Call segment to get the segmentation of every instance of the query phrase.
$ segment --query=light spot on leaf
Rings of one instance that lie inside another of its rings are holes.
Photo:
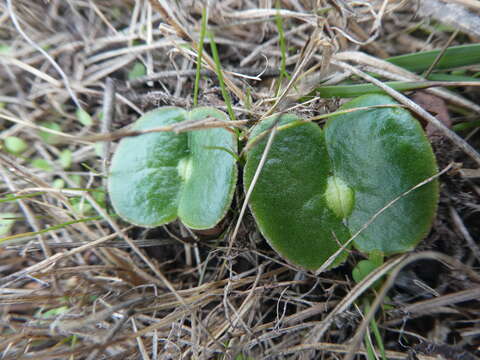
[[[184,181],[186,181],[190,179],[192,171],[192,162],[191,157],[183,157],[179,162],[177,166],[177,169],[180,176]]]
[[[334,176],[330,176],[327,181],[327,186],[325,194],[327,205],[334,213],[342,219],[348,217],[351,213],[353,209],[354,201],[354,193],[353,189],[348,186],[346,182],[339,178]]]

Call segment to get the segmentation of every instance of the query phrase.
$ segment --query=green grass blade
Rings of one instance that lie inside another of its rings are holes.
[[[383,90],[372,84],[356,84],[352,85],[341,85],[323,86],[316,88],[314,92],[309,96],[317,95],[323,98],[339,97],[342,98],[351,98],[367,94],[376,94],[385,93]],[[446,82],[438,83],[440,82],[424,81],[393,81],[389,82],[385,82],[385,84],[396,90],[401,92],[422,89],[437,86],[455,86],[455,81],[450,85]],[[309,97],[304,97],[299,101],[304,101],[309,99]],[[477,81],[480,85],[480,81]]]
[[[90,217],[71,221],[56,225],[48,227],[44,229],[38,231],[32,232],[27,232],[13,235],[2,238],[0,238],[0,243],[4,242],[5,241],[12,240],[29,236],[33,236],[45,233],[52,231],[61,229],[67,226],[79,223],[87,222],[91,221],[100,220],[101,218],[100,216],[96,216],[94,217]]]
[[[231,120],[235,120],[235,116],[232,105],[231,98],[226,88],[223,77],[221,64],[220,61],[216,44],[215,42],[213,33],[207,30],[210,41],[210,44],[212,51],[213,58],[216,66],[216,71],[220,86],[222,95],[226,104],[228,113],[231,119]]]
[[[364,336],[364,341],[366,350],[366,354],[367,360],[376,360],[374,349],[373,345],[369,336],[368,331]]]
[[[476,77],[472,76],[462,75],[457,75],[445,73],[435,73],[428,76],[427,79],[431,81],[480,81],[480,79]]]
[[[375,338],[375,340],[380,350],[381,356],[382,356],[382,360],[387,360],[385,349],[381,335],[375,319],[372,319],[370,323],[371,326],[370,327]]]
[[[385,349],[381,335],[375,319],[376,318],[372,318],[370,322],[370,329],[373,334],[375,338],[375,340],[380,350],[382,360],[387,360]],[[364,300],[364,309],[365,313],[367,313],[371,310],[370,304],[368,300]],[[373,351],[373,344],[370,343],[371,346]],[[370,340],[370,337],[367,338]]]
[[[434,70],[448,69],[458,67],[480,64],[480,44],[470,44],[466,45],[454,46],[447,49],[439,63],[435,66]],[[442,50],[431,50],[433,51],[428,51],[402,55],[386,59],[387,61],[413,72],[422,72],[428,69],[435,59]]]
[[[477,121],[465,122],[464,122],[454,125],[452,128],[454,131],[459,132],[465,131],[472,130],[476,128],[480,127],[480,120]]]
[[[42,195],[46,192],[36,192],[34,193],[17,196],[8,196],[1,198],[0,199],[0,203],[9,202],[11,202],[17,200],[35,197],[39,195]]]
[[[206,33],[207,23],[207,11],[205,6],[202,11],[201,27],[199,43],[197,51],[198,51],[197,61],[196,68],[196,72],[194,88],[194,97],[193,102],[195,108],[198,104],[199,83],[201,72],[201,66],[203,50],[204,41]]]

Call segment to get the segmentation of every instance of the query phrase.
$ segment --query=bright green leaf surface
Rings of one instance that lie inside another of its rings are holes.
[[[325,192],[326,202],[327,206],[338,216],[342,219],[348,217],[351,213],[353,209],[354,201],[354,190],[346,183],[342,179],[335,176],[330,176],[327,180],[327,187]]]
[[[31,165],[34,167],[41,170],[48,171],[53,171],[53,168],[51,164],[47,160],[40,158],[34,158],[33,160],[32,158]]]
[[[73,155],[71,151],[67,149],[64,150],[59,153],[59,161],[63,169],[67,169],[71,167],[73,159]]]
[[[9,136],[5,138],[4,142],[6,150],[13,154],[17,154],[16,155],[20,154],[24,152],[28,149],[28,146],[26,142],[22,139],[18,137],[14,136]]]
[[[233,195],[233,190],[236,179],[235,159],[224,151],[207,149],[211,146],[222,146],[236,153],[236,141],[233,135],[225,129],[210,129],[177,134],[170,132],[158,132],[122,139],[113,157],[109,179],[109,190],[113,206],[118,214],[127,221],[142,226],[152,227],[167,223],[179,217],[187,226],[197,229],[205,229],[213,227],[223,216],[227,210]],[[138,120],[133,129],[146,130],[180,122],[190,118],[199,119],[210,116],[226,120],[226,115],[213,109],[201,108],[188,112],[182,109],[173,107],[165,107],[147,113]]]
[[[79,107],[76,111],[76,115],[79,122],[85,126],[89,126],[93,125],[93,120],[89,113],[84,110],[80,108]]]
[[[112,203],[118,215],[131,223],[144,226],[157,226],[174,220],[177,216],[178,196],[182,182],[177,170],[178,162],[183,158],[188,156],[188,141],[186,132],[178,135],[171,132],[158,132],[122,139],[113,157],[109,177],[109,190]],[[180,122],[185,119],[186,113],[182,108],[161,108],[145,114],[134,125],[133,130],[145,130]]]
[[[58,178],[54,180],[52,184],[52,187],[58,189],[63,189],[65,186],[65,181],[63,179],[59,178]]]
[[[227,212],[232,199],[237,177],[236,159],[230,153],[237,153],[236,141],[233,135],[224,129],[219,128],[189,132],[189,145],[190,151],[188,176],[185,180],[181,195],[178,212],[183,223],[191,228],[198,229],[214,226]],[[224,113],[212,108],[201,107],[190,111],[190,120],[200,120],[210,116],[225,121],[229,120]]]
[[[399,108],[377,108],[332,117],[323,132],[316,124],[298,122],[296,116],[286,115],[281,118],[279,129],[251,197],[250,206],[261,231],[273,248],[292,263],[308,269],[318,269],[339,247],[338,243],[345,241],[391,201],[437,172],[434,155],[420,125],[406,110]],[[438,183],[433,181],[402,198],[381,214],[356,239],[355,246],[365,252],[379,251],[388,254],[410,250],[427,234],[436,211],[438,196]],[[266,136],[248,151],[244,177],[246,189],[250,186],[264,149]],[[356,99],[344,105],[341,109],[396,103],[390,97],[382,95],[368,95]],[[257,141],[256,136],[268,129],[275,123],[275,116],[262,121],[252,132],[251,141]]]

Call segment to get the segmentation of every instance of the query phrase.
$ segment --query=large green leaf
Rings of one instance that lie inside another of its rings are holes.
[[[325,139],[321,129],[316,124],[298,122],[298,118],[292,115],[283,115],[278,125],[290,124],[297,125],[285,130],[281,130],[277,133],[263,168],[250,199],[250,206],[261,232],[273,248],[292,263],[308,269],[316,269],[339,248],[336,240],[343,242],[349,238],[349,232],[338,215],[326,205],[326,194],[328,179],[331,174],[331,167],[326,148]],[[265,147],[265,138],[247,153],[247,160],[244,172],[244,182],[246,190],[250,185]],[[256,137],[273,126],[278,121],[277,114],[262,121],[251,134],[251,141],[257,141]]]
[[[328,150],[335,174],[349,184],[354,189],[356,202],[352,213],[347,219],[347,224],[352,233],[356,232],[387,204],[413,187],[435,174],[437,170],[435,158],[430,145],[419,123],[407,110],[400,108],[375,108],[367,110],[358,111],[331,118],[324,129]],[[377,217],[373,223],[356,238],[355,244],[358,249],[364,252],[377,250],[387,254],[403,252],[412,249],[428,232],[436,212],[438,197],[438,181],[432,181],[399,200]],[[341,107],[342,110],[358,107],[397,103],[387,95],[366,95],[353,100]]]
[[[236,140],[234,135],[225,129],[206,129],[177,134],[170,132],[156,132],[123,139],[119,144],[113,157],[109,177],[109,191],[113,207],[120,216],[127,221],[140,226],[153,227],[173,221],[178,217],[188,226],[194,229],[207,229],[216,225],[226,213],[232,199],[237,173],[234,157],[230,153],[236,153]],[[209,108],[199,108],[188,112],[180,108],[172,107],[164,107],[145,114],[134,124],[133,129],[144,130],[165,126],[187,120],[199,120],[206,117],[212,117],[227,121],[225,113]]]
[[[279,120],[278,115],[265,119],[253,130],[244,175],[245,188],[250,186],[264,150],[266,141],[265,133],[278,122],[278,132],[275,138],[250,200],[250,206],[262,233],[274,249],[292,263],[308,269],[317,269],[353,234],[365,224],[379,211],[390,202],[424,180],[435,174],[437,170],[433,153],[420,125],[405,109],[393,108],[374,108],[333,117],[322,131],[316,124],[302,122],[293,115],[285,115]],[[356,239],[355,246],[363,252],[379,251],[387,254],[406,251],[412,248],[426,235],[435,214],[438,197],[438,185],[434,180],[402,198],[378,216]],[[395,104],[395,100],[383,95],[368,95],[356,99],[344,105],[342,109],[382,104]]]

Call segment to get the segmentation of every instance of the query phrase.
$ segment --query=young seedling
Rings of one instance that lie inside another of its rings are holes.
[[[153,227],[168,223],[178,218],[187,226],[193,229],[208,229],[214,227],[225,215],[231,203],[237,176],[236,160],[233,155],[237,152],[236,137],[224,128],[213,128],[180,133],[166,132],[155,132],[122,139],[113,157],[109,175],[108,184],[111,201],[116,213],[126,221],[140,226]],[[212,108],[197,108],[190,111],[175,107],[163,107],[145,114],[133,126],[133,130],[146,130],[174,124],[187,120],[200,120],[210,116],[227,122],[228,117],[222,112]]]
[[[431,181],[399,199],[386,209],[386,205],[420,183],[437,173],[436,162],[430,145],[418,121],[392,99],[384,95],[365,95],[342,105],[341,110],[362,107],[392,104],[392,107],[374,108],[343,114],[330,118],[323,130],[315,124],[305,122],[293,115],[283,115],[278,123],[278,131],[250,199],[250,206],[261,232],[274,249],[290,262],[306,269],[316,270],[350,238],[377,214],[381,212],[355,239],[353,243],[356,248],[366,254],[376,251],[387,255],[411,250],[428,232],[436,212],[438,197],[438,185],[436,181]],[[275,115],[261,122],[252,132],[244,175],[245,188],[249,188],[265,147],[266,137],[258,138],[275,124],[279,115]],[[338,257],[336,264],[342,261],[345,255]]]
[[[9,136],[5,138],[4,143],[5,149],[12,154],[16,155],[20,155],[27,150],[29,146],[28,145],[24,140],[18,137],[14,136]]]

